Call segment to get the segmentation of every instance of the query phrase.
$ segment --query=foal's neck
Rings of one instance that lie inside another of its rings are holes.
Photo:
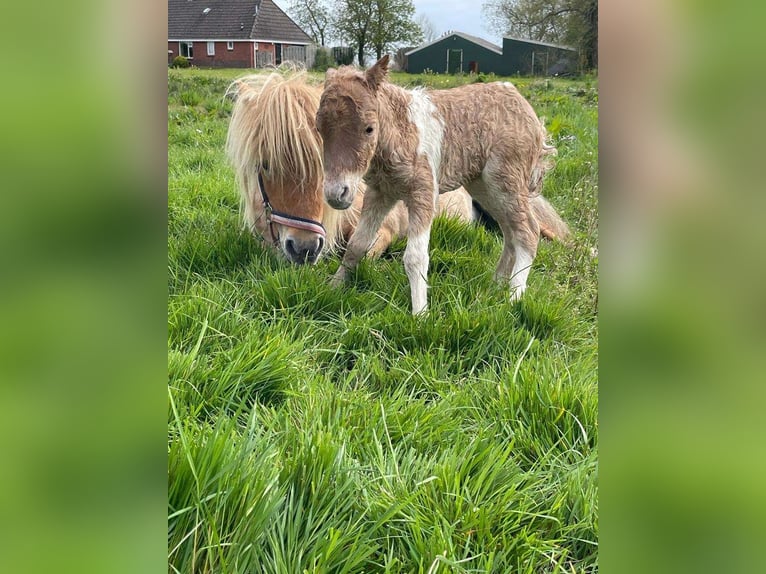
[[[404,153],[402,146],[406,144],[407,136],[411,129],[409,114],[409,106],[410,96],[408,90],[390,83],[384,83],[377,94],[379,134],[376,155],[382,160],[393,152]]]

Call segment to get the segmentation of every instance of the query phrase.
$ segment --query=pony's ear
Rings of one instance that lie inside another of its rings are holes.
[[[367,83],[373,91],[377,91],[378,88],[388,75],[389,54],[386,54],[377,62],[365,72],[365,79]]]

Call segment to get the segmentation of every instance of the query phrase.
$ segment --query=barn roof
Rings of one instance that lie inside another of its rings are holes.
[[[182,40],[222,40],[253,39],[306,44],[312,42],[311,38],[271,0],[168,0],[168,38]]]
[[[405,53],[406,57],[414,53],[443,41],[453,36],[458,36],[468,41],[476,44],[486,49],[502,55],[502,48],[482,38],[461,32],[448,32],[435,40],[421,45],[416,48]]]
[[[557,48],[558,49],[572,51],[577,51],[576,49],[568,46],[561,45],[539,41],[527,39],[519,38],[507,35],[502,38],[525,43]]]

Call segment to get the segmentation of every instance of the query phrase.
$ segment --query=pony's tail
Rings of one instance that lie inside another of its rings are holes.
[[[572,236],[570,228],[564,221],[553,206],[548,202],[542,194],[543,176],[555,165],[552,156],[557,155],[556,147],[547,143],[547,134],[541,121],[541,126],[543,142],[537,161],[533,169],[529,184],[530,200],[533,214],[540,227],[540,234],[547,239],[560,241],[566,244]]]

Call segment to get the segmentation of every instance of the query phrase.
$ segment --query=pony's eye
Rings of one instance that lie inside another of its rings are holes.
[[[368,134],[372,134],[373,132],[373,127],[371,126],[367,126],[365,130],[366,133]]]

